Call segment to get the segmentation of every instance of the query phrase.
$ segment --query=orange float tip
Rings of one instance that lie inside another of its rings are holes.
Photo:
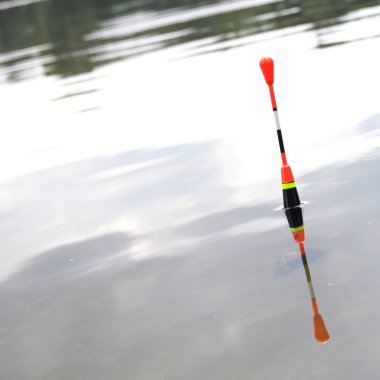
[[[305,240],[305,232],[303,229],[302,231],[296,232],[292,232],[294,240],[299,244],[303,243]]]
[[[325,325],[324,321],[321,315],[319,314],[315,314],[313,319],[314,325],[314,332],[316,341],[320,343],[326,343],[329,341],[330,337]]]
[[[260,66],[266,82],[269,86],[273,85],[274,81],[274,63],[273,59],[268,57],[265,57],[260,60]]]

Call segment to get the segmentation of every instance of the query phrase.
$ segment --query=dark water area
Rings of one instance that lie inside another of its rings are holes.
[[[0,64],[3,78],[8,81],[17,81],[36,75],[51,75],[63,78],[90,72],[103,65],[161,49],[191,43],[212,46],[218,51],[217,43],[238,39],[276,30],[285,30],[290,27],[305,26],[303,30],[314,30],[316,37],[315,46],[320,48],[330,46],[319,38],[330,27],[342,24],[348,21],[344,17],[351,12],[374,6],[380,4],[378,0],[355,1],[335,0],[314,1],[310,0],[293,0],[256,2],[192,1],[171,0],[165,1],[156,1],[84,0],[16,1],[2,0],[0,4]],[[334,42],[333,45],[352,41],[343,40]],[[355,18],[366,18],[374,15],[359,15]],[[44,72],[34,70],[41,64]],[[187,48],[191,56],[191,46]]]

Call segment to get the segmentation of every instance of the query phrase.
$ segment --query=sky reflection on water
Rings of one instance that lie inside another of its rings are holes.
[[[5,378],[39,379],[49,376],[55,378],[123,378],[143,379],[153,377],[158,379],[194,377],[227,378],[233,376],[244,379],[254,375],[264,379],[281,372],[284,378],[293,378],[308,373],[307,378],[329,377],[355,379],[360,375],[369,378],[376,373],[378,352],[378,310],[373,308],[378,286],[376,241],[379,218],[379,182],[373,174],[380,170],[380,151],[355,163],[322,169],[298,179],[302,183],[314,185],[302,191],[301,195],[311,200],[306,210],[307,248],[327,251],[323,258],[311,262],[314,279],[323,313],[334,340],[322,349],[313,343],[311,314],[306,285],[301,267],[284,276],[276,274],[276,260],[287,247],[294,247],[285,222],[274,230],[229,234],[229,230],[250,220],[265,217],[277,201],[232,209],[226,203],[224,212],[213,213],[190,222],[140,235],[125,229],[57,247],[39,254],[3,282],[0,293],[2,330],[1,341],[2,372]],[[134,246],[153,240],[153,247],[161,246],[164,252],[161,256],[138,261],[134,259]],[[108,197],[108,209],[116,209],[123,215],[123,206],[111,207],[118,199]],[[356,359],[336,364],[336,359],[342,355]],[[366,184],[365,188],[350,186],[351,183]],[[274,213],[272,218],[284,220],[280,213]],[[206,222],[209,227],[207,235],[202,225]],[[301,346],[304,360],[298,360]],[[356,211],[356,202],[360,202],[360,212]],[[189,244],[181,242],[186,236]]]

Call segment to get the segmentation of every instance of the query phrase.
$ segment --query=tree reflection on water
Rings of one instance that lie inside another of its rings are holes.
[[[19,80],[36,74],[32,70],[37,64],[42,67],[45,75],[53,75],[63,78],[93,71],[97,67],[115,61],[128,58],[151,51],[195,41],[205,41],[208,45],[250,36],[265,32],[303,25],[317,32],[337,24],[347,22],[342,17],[355,10],[380,4],[379,0],[324,0],[317,2],[310,0],[290,0],[267,2],[246,1],[230,2],[211,0],[140,0],[136,1],[106,0],[52,0],[23,2],[0,1],[0,66],[8,81]],[[120,28],[116,33],[106,33],[111,28]],[[190,14],[198,9],[203,9],[202,13]],[[326,47],[320,40],[316,47]]]

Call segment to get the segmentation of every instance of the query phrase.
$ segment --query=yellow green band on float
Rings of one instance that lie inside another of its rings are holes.
[[[292,233],[299,232],[303,231],[304,229],[304,225],[302,225],[302,226],[294,228],[290,228],[290,229]]]
[[[285,190],[289,189],[296,188],[296,184],[295,182],[291,182],[289,183],[283,183],[282,185],[282,189]]]

